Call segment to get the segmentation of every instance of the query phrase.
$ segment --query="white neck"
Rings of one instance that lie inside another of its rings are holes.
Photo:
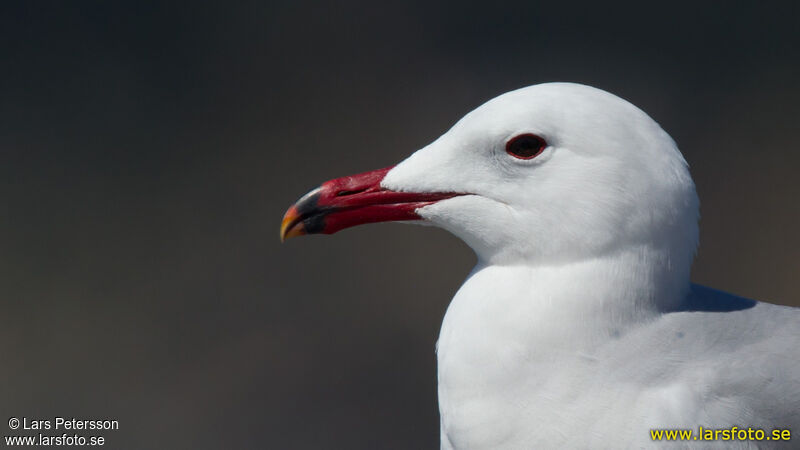
[[[519,408],[530,409],[529,405],[519,405],[510,396],[523,393],[526,402],[536,401],[537,392],[543,392],[548,380],[541,379],[541,373],[560,373],[554,366],[592,354],[595,348],[674,307],[684,298],[689,286],[687,269],[677,273],[670,264],[669,253],[646,246],[640,246],[591,260],[554,266],[505,266],[478,264],[451,302],[444,319],[437,348],[439,368],[439,393],[443,428],[460,429],[458,435],[467,437],[486,428],[487,444],[491,444],[491,437],[503,438],[503,428],[499,423],[516,416]]]
[[[495,325],[506,331],[512,330],[529,337],[531,345],[541,344],[543,338],[552,337],[568,348],[575,343],[569,338],[585,335],[590,338],[599,337],[618,328],[633,325],[661,312],[672,310],[682,301],[689,288],[688,268],[675,268],[671,261],[669,252],[643,245],[588,260],[549,266],[505,265],[488,265],[480,260],[449,305],[442,332],[451,331],[449,327],[475,326],[488,331]]]

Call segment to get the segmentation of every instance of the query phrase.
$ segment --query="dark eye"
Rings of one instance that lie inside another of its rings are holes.
[[[533,134],[524,134],[515,137],[506,143],[506,152],[512,156],[521,159],[531,159],[537,156],[547,147],[547,143],[540,137]]]

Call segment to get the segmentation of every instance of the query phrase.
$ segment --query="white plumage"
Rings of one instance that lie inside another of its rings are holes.
[[[380,185],[394,191],[471,193],[440,201],[416,211],[430,223],[452,231],[475,250],[479,261],[448,307],[437,346],[442,449],[636,448],[668,444],[651,440],[649,429],[750,427],[800,429],[800,314],[799,309],[759,303],[689,283],[689,271],[697,243],[698,200],[686,164],[672,139],[646,114],[628,102],[600,90],[575,84],[553,83],[524,88],[495,98],[464,117],[451,130],[392,169]],[[542,154],[532,160],[514,160],[503,148],[510,138],[523,133],[537,134],[549,143]],[[721,447],[776,446],[777,442],[716,442]]]

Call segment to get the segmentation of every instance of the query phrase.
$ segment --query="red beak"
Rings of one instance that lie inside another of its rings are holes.
[[[456,193],[418,193],[393,191],[381,188],[380,183],[392,167],[386,168],[331,180],[324,183],[319,187],[309,192],[288,209],[283,218],[280,232],[281,240],[307,234],[331,234],[343,229],[361,224],[391,221],[405,221],[422,219],[415,210],[438,201],[460,195]]]

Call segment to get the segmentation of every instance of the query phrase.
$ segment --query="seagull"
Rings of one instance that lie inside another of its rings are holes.
[[[786,430],[800,432],[800,309],[754,301],[690,282],[690,270],[698,242],[698,198],[687,164],[672,138],[642,110],[617,96],[589,86],[570,83],[545,83],[522,88],[496,97],[464,116],[445,134],[395,166],[327,181],[301,198],[287,210],[281,225],[281,239],[310,234],[330,234],[359,224],[394,221],[428,224],[450,231],[473,249],[478,262],[447,307],[437,344],[438,386],[441,449],[626,448],[670,446],[744,448],[788,445]],[[690,429],[694,437],[680,443],[658,439],[653,430]],[[757,430],[742,440],[741,429]]]

